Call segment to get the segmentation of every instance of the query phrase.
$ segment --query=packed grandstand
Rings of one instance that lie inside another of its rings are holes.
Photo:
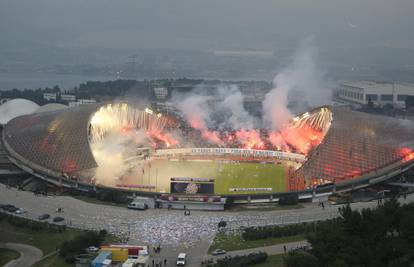
[[[302,192],[346,189],[365,186],[388,179],[404,171],[413,164],[414,154],[411,134],[414,126],[411,122],[367,114],[341,107],[323,106],[295,116],[281,129],[222,129],[199,127],[196,121],[187,121],[171,112],[155,111],[149,108],[138,108],[125,103],[114,103],[83,106],[65,109],[53,109],[16,117],[3,126],[2,141],[10,160],[24,170],[56,184],[86,190],[105,188],[134,192],[153,193],[201,194],[226,196],[237,195],[275,195],[290,192]]]

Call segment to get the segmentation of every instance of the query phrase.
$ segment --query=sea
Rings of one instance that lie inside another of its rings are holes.
[[[47,87],[51,88],[57,84],[62,90],[68,90],[72,89],[77,86],[88,81],[105,81],[114,80],[117,78],[114,76],[97,76],[75,75],[64,74],[44,73],[38,73],[34,72],[28,73],[14,73],[9,72],[5,73],[0,73],[0,91],[10,90],[15,89],[30,89],[45,88]]]

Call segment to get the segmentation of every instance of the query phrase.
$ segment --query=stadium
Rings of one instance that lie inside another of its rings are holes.
[[[139,108],[126,103],[90,105],[63,109],[56,107],[16,117],[2,126],[2,146],[4,157],[24,172],[62,188],[71,188],[81,191],[117,190],[129,195],[164,196],[184,195],[211,198],[217,196],[236,199],[267,199],[276,200],[285,194],[296,194],[300,199],[311,198],[316,195],[362,188],[388,180],[408,170],[414,163],[412,132],[414,126],[411,122],[354,111],[344,107],[322,106],[294,116],[281,129],[209,129],[202,127],[195,121],[187,121],[174,112],[165,113],[148,108]]]

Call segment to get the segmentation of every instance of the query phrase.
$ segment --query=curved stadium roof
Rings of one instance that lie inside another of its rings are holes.
[[[6,126],[3,132],[4,141],[11,155],[26,164],[35,169],[51,170],[59,173],[66,172],[74,172],[98,167],[89,147],[88,134],[88,125],[91,115],[98,109],[99,105],[89,105],[52,112],[44,112],[18,117],[10,121]]]
[[[307,157],[309,158],[296,172],[295,177],[309,180],[317,178],[328,180],[336,183],[345,181],[355,179],[371,172],[375,172],[386,167],[399,162],[403,163],[412,159],[406,158],[411,152],[414,143],[414,139],[412,135],[414,131],[414,123],[410,121],[375,115],[350,110],[347,108],[332,108],[333,114],[333,118],[331,126],[323,142]]]
[[[414,124],[410,121],[400,120],[353,111],[343,108],[332,108],[332,123],[322,143],[308,155],[308,159],[296,172],[293,179],[304,180],[323,179],[337,183],[356,180],[365,174],[375,172],[393,164],[412,163],[412,158],[407,158],[408,154],[412,155],[413,141]],[[6,125],[3,134],[6,148],[12,157],[33,169],[44,172],[53,171],[58,173],[67,172],[76,172],[96,168],[97,164],[89,146],[89,123],[92,114],[98,110],[101,105],[96,104],[61,110],[27,115],[15,118]],[[306,185],[298,183],[289,191],[304,190]]]

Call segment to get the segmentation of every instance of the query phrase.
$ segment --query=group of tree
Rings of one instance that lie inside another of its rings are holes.
[[[56,102],[61,103],[58,95],[65,93],[74,95],[79,99],[96,99],[99,101],[109,101],[117,98],[136,99],[146,99],[153,100],[155,96],[154,97],[153,87],[167,87],[171,84],[172,80],[145,80],[141,81],[133,80],[115,80],[113,81],[89,81],[85,83],[82,83],[78,86],[68,91],[63,90],[57,85],[52,88],[24,89],[16,89],[4,91],[0,93],[1,98],[7,98],[11,99],[20,98],[30,100],[40,105],[46,104],[50,102]],[[57,93],[57,100],[49,101],[44,98],[43,93]]]
[[[405,105],[407,110],[412,109],[414,108],[414,96],[407,96],[405,100]]]
[[[29,100],[34,102],[38,104],[39,105],[43,105],[49,103],[49,101],[45,99],[44,98],[43,94],[46,93],[60,93],[60,89],[59,86],[55,86],[52,88],[40,88],[32,90],[30,89],[15,89],[6,91],[2,91],[0,94],[1,98],[5,98],[12,99],[21,98]]]
[[[364,209],[360,211],[352,210],[348,205],[340,209],[340,217],[337,219],[318,223],[314,232],[310,233],[307,238],[311,245],[311,250],[307,252],[301,251],[294,251],[289,253],[285,258],[285,263],[286,267],[371,267],[407,267],[414,263],[414,203],[408,204],[401,206],[397,200],[393,199],[373,209]]]
[[[40,105],[46,104],[50,102],[43,98],[43,93],[58,93],[57,100],[52,102],[64,103],[59,99],[59,95],[65,93],[75,95],[77,99],[94,99],[101,102],[110,101],[118,98],[120,99],[137,100],[142,101],[143,99],[151,101],[156,100],[154,92],[154,87],[164,87],[168,88],[169,93],[167,97],[171,97],[171,92],[176,91],[180,93],[187,93],[202,84],[207,88],[213,88],[219,84],[226,83],[219,80],[214,80],[192,79],[183,78],[179,79],[168,79],[146,80],[125,80],[121,79],[110,81],[90,81],[83,83],[76,87],[67,91],[56,85],[52,88],[24,89],[15,89],[1,92],[0,97],[13,99],[18,98],[22,98],[30,100]],[[260,83],[260,86],[268,87],[271,85],[265,82],[256,82],[252,81],[247,83],[253,87],[257,84]]]
[[[80,235],[69,241],[66,241],[61,244],[59,254],[61,257],[65,258],[66,261],[71,263],[75,262],[76,256],[85,252],[85,249],[91,246],[99,247],[105,239],[107,233],[105,229],[98,232],[94,231],[86,231]]]
[[[267,253],[263,252],[259,252],[255,253],[251,253],[247,255],[231,257],[229,256],[216,260],[218,261],[212,266],[215,267],[234,267],[253,266],[257,264],[265,262],[268,256]]]

